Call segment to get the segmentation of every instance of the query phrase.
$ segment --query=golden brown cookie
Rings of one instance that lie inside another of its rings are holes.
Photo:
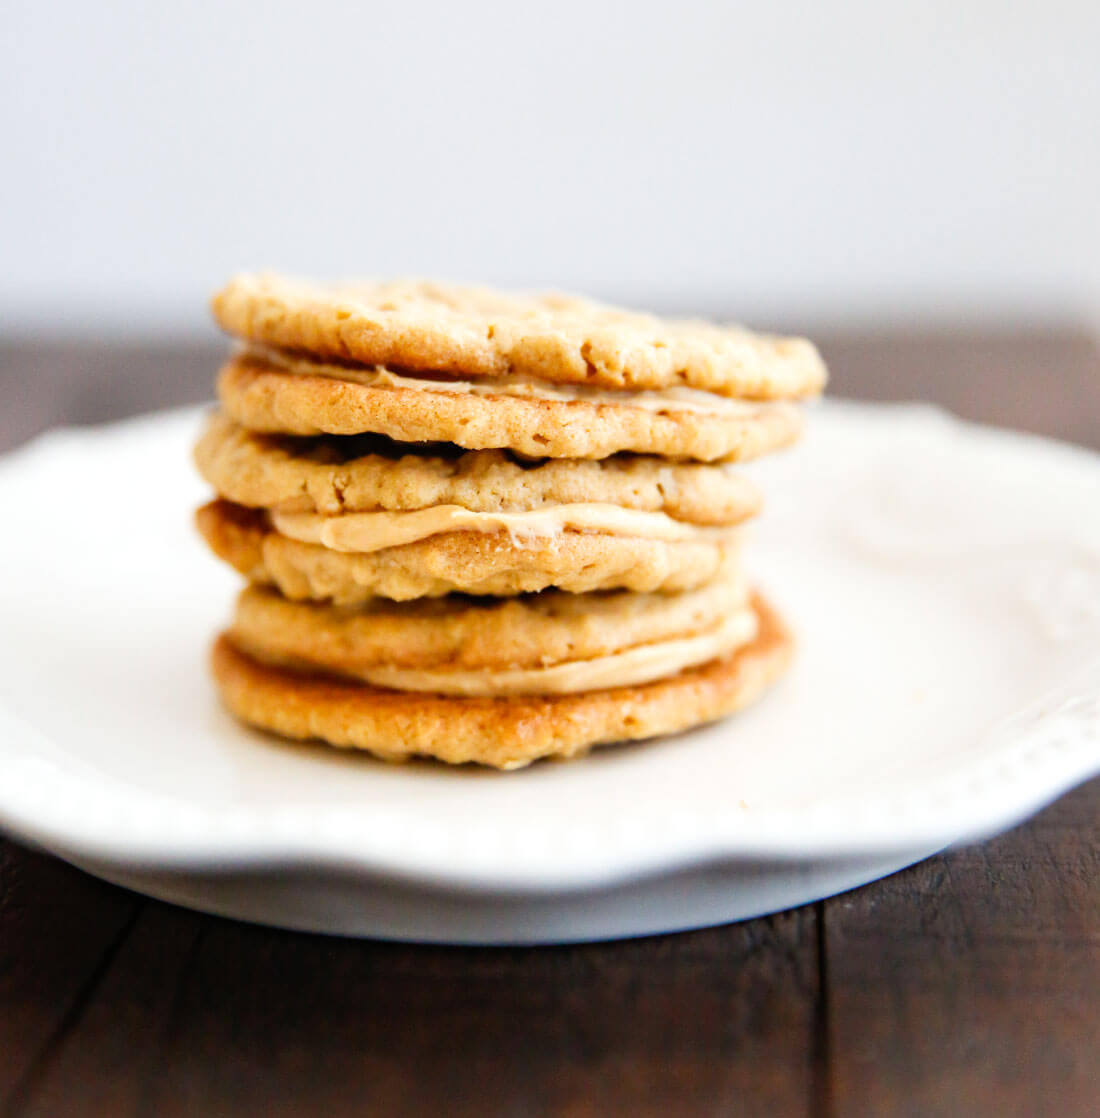
[[[234,638],[238,647],[258,661],[276,666],[341,675],[386,689],[442,695],[495,697],[570,694],[645,684],[727,655],[753,640],[757,627],[756,614],[747,606],[714,619],[710,627],[700,632],[629,647],[602,656],[531,667],[461,668],[450,665],[427,667],[404,667],[384,661],[335,672],[327,667],[304,660],[297,651],[286,655]]]
[[[364,602],[376,595],[401,600],[458,592],[483,595],[513,595],[554,587],[577,593],[610,589],[672,592],[695,588],[712,579],[736,546],[736,530],[695,529],[695,538],[664,540],[565,530],[554,536],[516,540],[509,532],[454,531],[369,553],[347,552],[285,536],[271,528],[267,514],[218,499],[197,511],[197,526],[213,551],[252,581],[276,585],[286,597],[349,604]]]
[[[624,393],[621,401],[608,401],[603,395],[570,399],[492,392],[457,392],[449,382],[389,376],[367,382],[287,369],[265,357],[250,354],[237,357],[224,366],[218,378],[218,395],[227,414],[238,423],[257,432],[301,436],[379,434],[402,443],[447,442],[470,450],[507,448],[533,458],[604,458],[622,451],[710,462],[747,460],[792,444],[802,433],[802,416],[796,405],[723,400],[715,396],[712,408],[641,400]]]
[[[552,590],[509,598],[484,598],[456,595],[396,603],[382,597],[356,607],[338,607],[323,603],[287,600],[273,589],[251,585],[239,594],[231,634],[236,645],[257,659],[355,677],[382,665],[396,668],[458,671],[532,669],[611,656],[625,650],[710,633],[727,617],[746,607],[748,595],[745,579],[732,561],[712,581],[698,589],[677,594],[618,591],[578,594]]]
[[[733,654],[649,684],[569,695],[497,698],[461,698],[396,691],[262,664],[241,652],[226,634],[214,646],[211,667],[228,710],[245,722],[288,738],[321,740],[337,746],[360,748],[390,761],[425,755],[450,763],[472,762],[513,770],[545,756],[574,757],[597,745],[675,733],[716,719],[748,705],[785,671],[793,653],[793,639],[778,614],[760,597],[753,598],[759,624],[756,638]]]
[[[247,340],[324,357],[411,370],[443,372],[462,377],[497,377],[520,374],[551,382],[602,386],[611,389],[657,389],[685,385],[728,396],[764,399],[801,397],[818,393],[825,383],[825,368],[814,346],[804,339],[758,335],[736,326],[721,327],[701,321],[663,319],[560,294],[515,295],[478,288],[419,282],[319,284],[272,275],[239,275],[213,298],[211,309],[224,330]]]
[[[409,510],[448,504],[485,512],[528,510],[547,506],[587,502],[615,504],[628,509],[663,512],[679,520],[712,525],[735,524],[757,514],[760,504],[759,490],[744,475],[732,468],[668,462],[652,457],[621,455],[601,460],[525,460],[503,450],[463,451],[444,445],[418,446],[394,443],[380,436],[295,438],[259,434],[245,429],[220,413],[210,419],[195,449],[195,460],[203,476],[221,496],[242,505],[333,514],[374,509]]]

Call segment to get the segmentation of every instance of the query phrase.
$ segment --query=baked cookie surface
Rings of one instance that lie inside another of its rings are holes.
[[[240,593],[230,634],[237,645],[258,659],[356,677],[375,667],[456,671],[533,669],[609,656],[630,649],[713,632],[722,619],[746,608],[749,599],[745,579],[732,562],[701,589],[675,594],[612,591],[580,595],[555,590],[509,598],[490,598],[455,595],[396,603],[382,597],[352,609],[313,602],[288,600],[269,587],[250,586]]]
[[[793,651],[793,640],[782,619],[760,596],[753,596],[753,607],[758,621],[756,638],[730,655],[644,685],[565,695],[494,698],[469,698],[403,692],[264,664],[242,652],[227,633],[218,639],[212,654],[213,673],[225,704],[234,715],[252,725],[288,738],[321,740],[337,746],[363,749],[389,761],[427,755],[452,764],[471,762],[510,770],[544,757],[574,757],[598,745],[675,733],[716,719],[747,706],[786,670]]]
[[[267,357],[246,353],[223,366],[216,385],[224,411],[239,424],[256,432],[302,436],[379,434],[402,443],[445,442],[467,449],[510,449],[533,458],[603,458],[622,452],[713,462],[748,460],[795,443],[804,425],[799,407],[788,403],[758,403],[714,397],[713,402],[655,401],[624,393],[619,400],[601,394],[561,398],[552,395],[503,393],[483,384],[484,391],[458,391],[452,382],[389,375],[352,378],[311,371],[307,362],[291,368]]]
[[[677,519],[700,524],[736,524],[756,514],[760,506],[760,492],[748,478],[731,468],[669,462],[649,456],[622,455],[602,460],[555,459],[531,461],[502,450],[461,451],[447,445],[416,447],[376,436],[296,438],[254,433],[219,413],[211,417],[196,446],[195,459],[201,474],[222,497],[242,505],[334,514],[366,510],[410,510],[453,504],[475,511],[502,512],[586,502],[614,504],[625,508],[665,513]]]
[[[213,552],[253,582],[276,585],[286,597],[356,605],[378,595],[400,601],[455,592],[500,596],[534,592],[553,587],[577,593],[611,589],[672,592],[695,588],[713,578],[737,546],[736,530],[695,529],[694,539],[652,539],[568,530],[551,536],[517,540],[508,532],[453,531],[367,553],[346,551],[293,538],[273,529],[266,513],[219,499],[197,510],[196,523]]]
[[[237,337],[289,350],[372,365],[476,377],[526,375],[550,382],[603,386],[612,389],[657,389],[685,385],[728,396],[763,399],[804,397],[821,391],[826,371],[817,350],[805,339],[776,337],[699,321],[671,320],[605,306],[589,300],[560,294],[516,295],[481,288],[422,282],[320,284],[274,275],[235,276],[211,301],[218,325]]]

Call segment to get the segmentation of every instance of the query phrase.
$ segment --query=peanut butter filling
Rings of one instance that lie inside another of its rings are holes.
[[[716,627],[701,634],[643,645],[598,658],[561,663],[541,668],[498,670],[424,670],[378,666],[361,669],[356,676],[373,685],[387,689],[471,697],[505,697],[521,695],[561,695],[639,685],[675,675],[681,671],[729,654],[753,640],[758,631],[758,617],[750,607],[726,615]]]
[[[507,532],[518,547],[526,541],[553,537],[565,531],[589,532],[655,540],[676,541],[709,537],[731,538],[733,529],[704,527],[678,521],[664,513],[626,509],[616,505],[594,502],[557,505],[535,510],[506,513],[472,511],[458,505],[441,505],[419,510],[355,512],[330,517],[310,512],[269,511],[272,525],[281,535],[341,552],[368,553],[419,541],[436,535],[462,531],[488,533]]]
[[[556,384],[521,375],[471,380],[407,375],[379,366],[373,367],[334,364],[303,357],[253,343],[242,346],[241,354],[296,374],[328,377],[372,387],[411,389],[422,391],[571,402],[580,401],[661,412],[677,411],[747,416],[784,405],[746,401],[724,397],[708,391],[679,386],[658,390],[606,390],[582,385]]]

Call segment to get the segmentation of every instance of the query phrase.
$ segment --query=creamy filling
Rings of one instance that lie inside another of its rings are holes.
[[[400,388],[461,395],[498,396],[568,402],[582,401],[597,404],[611,404],[657,412],[680,411],[720,414],[724,416],[754,414],[767,405],[722,397],[710,392],[683,386],[675,386],[660,390],[606,390],[583,385],[557,384],[518,374],[477,380],[437,379],[396,373],[383,367],[345,366],[300,357],[253,343],[243,347],[243,354],[266,362],[286,371],[304,375],[323,376],[373,387]]]
[[[414,542],[445,533],[467,531],[484,533],[507,532],[515,544],[557,536],[566,531],[588,532],[667,541],[676,541],[709,536],[731,536],[732,529],[697,526],[678,521],[664,513],[634,510],[610,504],[592,502],[558,505],[536,510],[504,513],[472,511],[458,505],[441,505],[418,510],[355,512],[330,517],[311,512],[269,511],[272,526],[283,536],[342,552],[369,553]]]
[[[471,697],[504,697],[522,695],[555,695],[588,692],[648,683],[723,656],[750,642],[758,632],[758,618],[750,607],[727,615],[714,629],[701,634],[639,646],[606,656],[586,660],[567,662],[541,668],[496,670],[425,670],[379,666],[360,670],[356,676],[373,685],[387,689]]]

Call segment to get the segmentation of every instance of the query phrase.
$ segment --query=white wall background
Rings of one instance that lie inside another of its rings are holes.
[[[0,9],[0,326],[15,334],[44,329],[151,332],[205,330],[204,295],[234,269],[267,267],[318,274],[430,274],[511,284],[574,288],[657,306],[713,308],[757,320],[1092,315],[1100,304],[1100,4],[1095,0],[790,0],[747,3],[472,0],[366,3],[186,3],[5,0]]]

